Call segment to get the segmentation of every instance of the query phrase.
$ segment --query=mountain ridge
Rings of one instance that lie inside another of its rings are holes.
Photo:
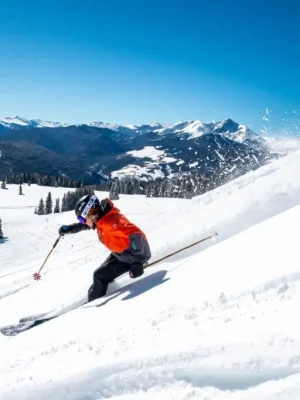
[[[0,177],[3,178],[3,162],[7,164],[5,170],[20,172],[28,171],[17,171],[22,164],[7,160],[11,155],[8,148],[3,146],[4,142],[8,141],[12,143],[19,142],[26,143],[27,151],[32,144],[31,153],[32,162],[38,164],[42,147],[53,154],[47,153],[47,159],[50,164],[54,154],[57,161],[53,161],[56,166],[59,157],[62,163],[68,162],[82,170],[75,175],[84,176],[87,183],[99,183],[103,178],[107,179],[131,175],[146,180],[169,177],[182,172],[193,171],[207,176],[218,173],[242,173],[247,170],[257,168],[278,155],[271,151],[266,141],[260,136],[247,127],[229,119],[219,122],[204,123],[199,120],[181,121],[174,124],[163,124],[156,122],[146,125],[126,125],[109,124],[101,122],[85,124],[71,125],[39,120],[31,120],[19,117],[0,119],[0,150],[2,154],[2,169],[0,163]],[[26,151],[17,157],[19,161],[26,156]],[[57,165],[52,172],[62,174]],[[73,173],[72,180],[76,178]],[[23,162],[23,167],[28,163]],[[12,149],[16,150],[16,144]]]

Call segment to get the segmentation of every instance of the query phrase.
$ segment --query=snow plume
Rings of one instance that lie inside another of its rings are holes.
[[[300,137],[299,139],[291,137],[282,137],[278,136],[280,137],[264,137],[267,143],[271,150],[284,154],[289,154],[295,151],[296,151],[300,150]]]
[[[264,113],[261,118],[262,124],[260,131],[261,135],[265,139],[271,150],[284,154],[288,154],[292,152],[300,149],[300,125],[299,114],[296,110],[288,111],[284,111],[284,113],[276,113],[268,108],[266,108]]]
[[[271,133],[271,127],[270,122],[271,118],[270,113],[272,113],[272,111],[267,108],[266,108],[264,113],[261,118],[263,122],[263,124],[260,130],[260,133],[264,135],[270,135]]]

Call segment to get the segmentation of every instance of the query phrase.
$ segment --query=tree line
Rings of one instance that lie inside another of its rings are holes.
[[[4,183],[9,184],[22,184],[26,183],[30,185],[31,184],[36,184],[40,186],[59,187],[78,188],[83,186],[83,182],[79,181],[76,181],[64,176],[51,176],[46,174],[36,173],[8,173],[3,181]]]
[[[54,209],[49,200],[46,207],[47,199],[41,199],[35,212],[40,215],[49,213],[50,209],[54,212],[68,211],[74,209],[76,202],[82,195],[92,193],[95,191],[105,191],[109,192],[109,197],[113,200],[117,200],[120,194],[138,194],[150,197],[184,198],[189,199],[195,196],[200,195],[221,185],[247,172],[240,169],[224,170],[222,172],[210,170],[206,173],[188,172],[175,174],[171,177],[161,178],[146,181],[133,176],[129,176],[107,180],[104,184],[84,186],[82,182],[71,180],[65,177],[55,177],[44,174],[34,173],[24,173],[8,174],[6,178],[8,180],[2,182],[1,186],[2,190],[6,188],[6,183],[20,184],[25,183],[29,184],[34,183],[42,186],[63,187],[77,188],[74,192],[68,191],[62,199],[56,199]],[[20,194],[22,194],[21,187],[20,188]]]
[[[104,185],[99,186],[95,186],[95,190],[100,190],[109,191],[110,198],[116,200],[119,198],[119,194],[141,194],[147,197],[183,198],[190,199],[195,196],[202,194],[224,184],[242,174],[233,170],[232,171],[221,173],[210,171],[207,174],[194,172],[177,173],[170,177],[164,179],[160,178],[148,181],[143,181],[138,178],[130,176],[119,179],[117,178],[108,182]]]
[[[49,192],[45,200],[41,198],[38,205],[35,209],[34,213],[38,215],[44,215],[53,213],[57,213],[69,211],[74,210],[76,204],[79,199],[85,195],[90,194],[94,194],[94,190],[90,187],[81,187],[83,188],[78,188],[74,191],[69,191],[63,195],[61,202],[59,198],[56,198],[54,208],[53,203],[51,192]]]

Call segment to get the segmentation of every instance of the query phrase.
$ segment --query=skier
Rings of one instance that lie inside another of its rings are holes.
[[[113,203],[110,199],[106,198],[100,201],[95,195],[86,195],[79,200],[75,207],[75,213],[79,222],[69,225],[64,225],[59,228],[59,234],[62,236],[66,234],[72,234],[91,229],[96,230],[100,241],[112,252],[101,266],[94,272],[93,283],[88,292],[88,302],[92,301],[106,294],[109,283],[122,274],[128,272],[131,278],[136,278],[140,276],[144,273],[144,264],[150,259],[151,255],[150,248],[145,234],[135,225],[130,222],[125,216],[121,214],[119,209],[115,207]]]

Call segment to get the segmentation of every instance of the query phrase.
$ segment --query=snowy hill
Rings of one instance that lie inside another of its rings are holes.
[[[154,260],[208,234],[213,229],[219,232],[219,241],[201,244],[146,270],[144,276],[134,281],[125,275],[112,284],[108,296],[12,338],[0,337],[1,358],[0,365],[0,400],[17,400],[53,398],[74,400],[195,399],[249,400],[258,399],[300,399],[299,372],[300,340],[297,319],[300,297],[299,254],[300,183],[299,179],[300,157],[298,152],[247,174],[215,190],[190,200],[168,199],[147,199],[143,196],[122,196],[116,205],[132,220],[144,229],[150,241]],[[17,196],[17,186],[9,185],[9,190],[0,190],[0,216],[3,220],[3,232],[9,239],[0,245],[0,325],[17,322],[19,318],[33,313],[61,309],[83,298],[91,282],[92,274],[108,253],[98,242],[94,231],[66,237],[60,242],[45,268],[41,282],[33,281],[32,275],[40,266],[56,238],[59,225],[75,221],[72,211],[61,215],[35,216],[32,207],[51,190],[54,197],[62,196],[67,189],[58,188],[24,187],[24,196]]]

